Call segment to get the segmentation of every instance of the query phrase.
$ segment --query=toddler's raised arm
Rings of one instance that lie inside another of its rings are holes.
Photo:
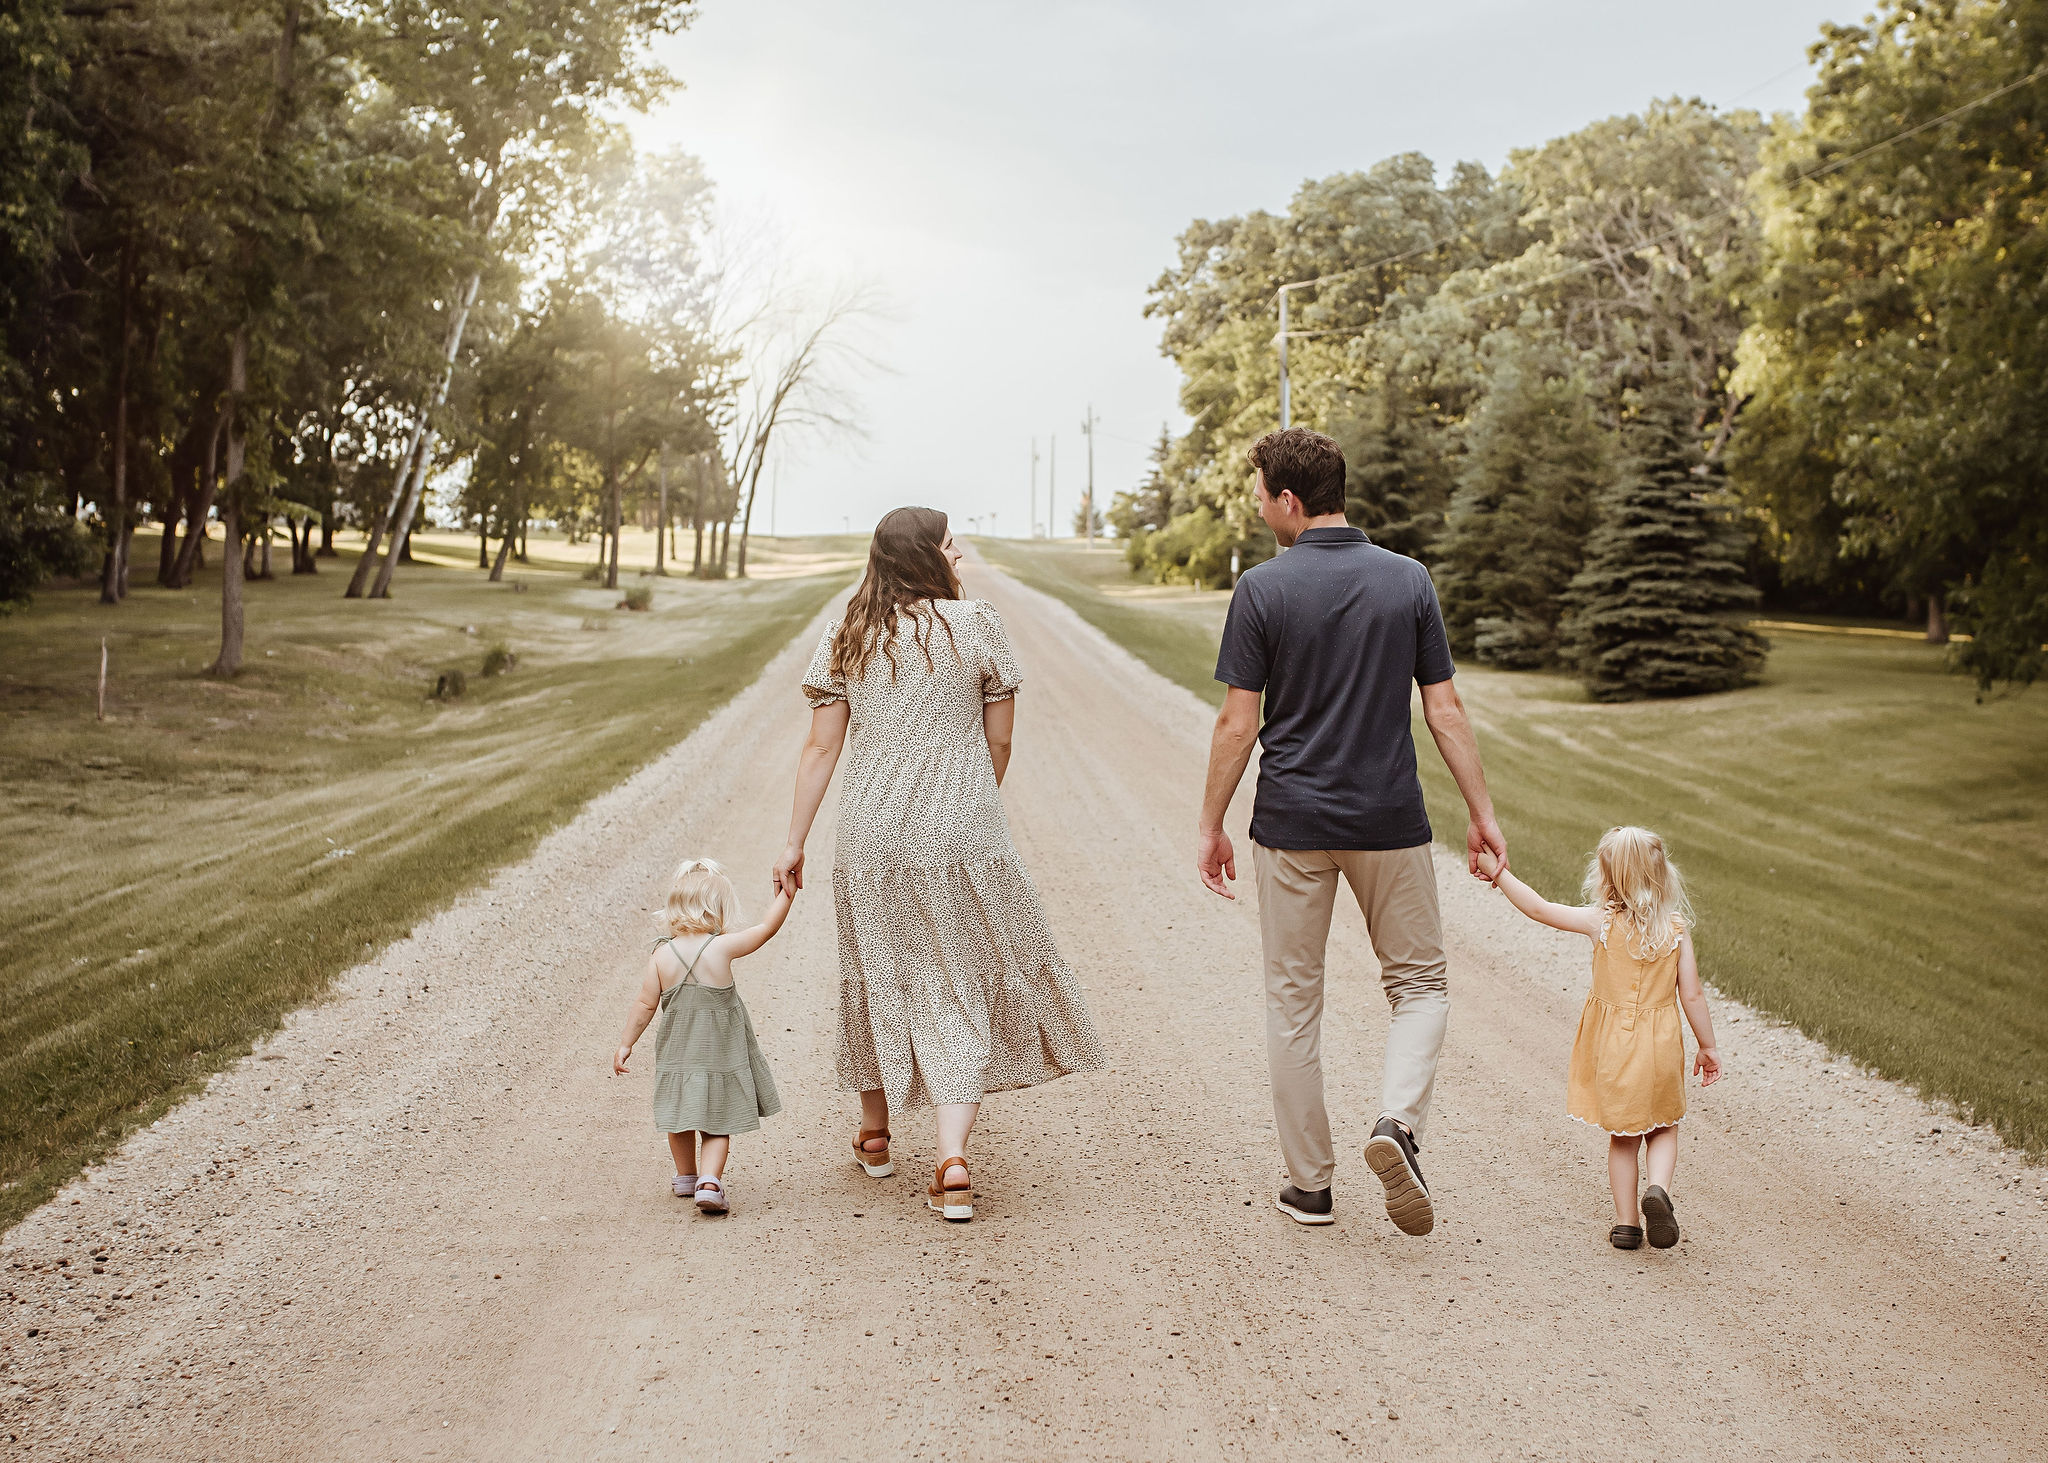
[[[780,884],[762,921],[754,926],[720,937],[721,952],[729,961],[755,952],[779,931],[793,905],[793,893],[787,880]]]
[[[1502,891],[1517,909],[1531,919],[1558,929],[1594,937],[1599,934],[1599,911],[1589,906],[1567,906],[1544,899],[1503,865],[1490,851],[1482,849],[1478,855],[1481,874]]]

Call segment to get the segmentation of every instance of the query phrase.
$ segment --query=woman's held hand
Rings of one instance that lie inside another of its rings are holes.
[[[801,846],[791,844],[773,866],[772,875],[777,890],[792,895],[803,887],[803,872],[805,860],[805,852]]]

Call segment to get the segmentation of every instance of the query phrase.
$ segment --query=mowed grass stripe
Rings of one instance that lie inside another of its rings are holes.
[[[742,686],[853,574],[859,543],[829,539],[757,546],[766,577],[744,582],[656,581],[652,613],[614,611],[618,595],[589,587],[555,544],[557,568],[513,566],[523,592],[471,570],[421,565],[400,574],[391,603],[342,602],[349,560],[325,561],[321,576],[251,585],[249,670],[228,687],[201,679],[218,628],[184,596],[139,585],[125,606],[104,611],[86,588],[56,590],[0,627],[0,770],[11,789],[0,827],[10,851],[0,892],[0,1224],[11,1224],[87,1161],[222,1067],[345,970],[526,852],[588,800],[679,740]],[[107,723],[92,720],[99,635],[109,636],[114,670]],[[453,666],[470,674],[468,697],[448,705],[426,699],[436,672]],[[501,640],[521,654],[518,670],[487,681],[476,674],[486,648]],[[155,545],[137,536],[136,563],[148,564]]]
[[[1945,673],[1941,651],[1903,638],[1779,627],[1764,683],[1739,692],[1683,701],[1596,707],[1565,677],[1460,667],[1459,686],[1473,714],[1517,871],[1553,898],[1575,899],[1587,854],[1605,827],[1635,821],[1663,831],[1687,874],[1702,921],[1700,945],[1705,973],[1717,986],[1887,1074],[1947,1100],[2036,1155],[2048,1152],[2048,901],[2038,893],[2048,869],[2048,702],[2035,692],[1977,703],[1969,681]],[[1113,550],[977,540],[988,558],[1061,600],[1161,672],[1215,703],[1222,691],[1211,677],[1227,594],[1136,585]],[[1432,821],[1443,843],[1461,846],[1465,811],[1418,718],[1414,729]]]

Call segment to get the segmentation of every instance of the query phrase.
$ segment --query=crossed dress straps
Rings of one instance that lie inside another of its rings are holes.
[[[706,936],[695,952],[684,964],[684,975],[672,986],[663,988],[664,995],[687,984],[702,985],[694,980],[694,968],[709,945],[718,936],[714,933]],[[674,937],[665,935],[656,941],[657,946],[663,944],[669,945],[673,953],[680,955],[675,949]]]

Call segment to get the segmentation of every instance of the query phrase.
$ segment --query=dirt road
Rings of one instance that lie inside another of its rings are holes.
[[[977,566],[969,583],[1004,612],[1027,669],[1008,801],[1018,841],[1111,1047],[1112,1070],[991,1100],[975,1143],[979,1218],[952,1228],[925,1214],[929,1115],[898,1118],[899,1176],[870,1182],[846,1159],[854,1109],[833,1088],[834,919],[822,879],[741,980],[784,1093],[785,1113],[734,1146],[732,1217],[706,1220],[668,1193],[665,1151],[647,1121],[651,1056],[620,1080],[607,1067],[666,869],[684,852],[725,858],[758,903],[780,838],[805,707],[794,687],[816,629],[699,733],[462,905],[429,923],[7,1237],[0,1442],[27,1458],[709,1458],[1700,1457],[2040,1459],[2048,1450],[2043,1172],[1789,1033],[1722,1006],[1728,1079],[1694,1100],[1675,1191],[1687,1240],[1671,1253],[1610,1250],[1602,1140],[1563,1116],[1564,1064],[1585,978],[1583,948],[1533,927],[1443,864],[1455,1010],[1423,1160],[1438,1197],[1436,1233],[1410,1240],[1387,1223],[1358,1150],[1374,1117],[1384,1005],[1356,911],[1339,915],[1327,1049],[1342,1151],[1333,1228],[1299,1229],[1270,1206],[1280,1175],[1265,1087],[1255,909],[1206,895],[1187,866],[1208,713],[1049,601]]]

